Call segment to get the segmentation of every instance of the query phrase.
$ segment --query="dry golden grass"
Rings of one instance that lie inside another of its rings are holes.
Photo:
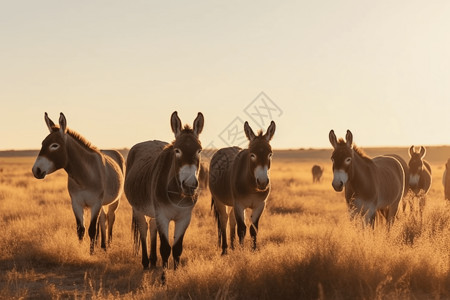
[[[161,267],[151,271],[142,271],[140,257],[133,254],[131,227],[131,209],[125,198],[118,209],[113,243],[106,253],[99,248],[90,256],[87,238],[80,244],[76,236],[75,221],[66,187],[66,174],[61,170],[42,181],[32,178],[31,169],[34,158],[0,158],[0,255],[0,297],[14,299],[25,298],[154,299],[397,299],[450,298],[450,208],[443,198],[443,188],[441,184],[442,166],[433,164],[434,180],[422,222],[417,218],[401,214],[389,233],[381,225],[374,230],[361,228],[359,222],[349,222],[343,195],[331,190],[331,166],[328,160],[317,161],[326,167],[321,184],[313,184],[310,172],[312,161],[279,160],[275,157],[271,174],[273,187],[266,210],[260,220],[259,251],[251,252],[249,237],[244,248],[233,251],[223,258],[217,244],[217,233],[210,207],[209,193],[203,193],[194,212],[191,224],[186,233],[180,270],[167,272],[167,285],[160,284]]]

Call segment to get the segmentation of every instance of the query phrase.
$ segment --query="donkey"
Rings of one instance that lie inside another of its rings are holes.
[[[320,183],[322,175],[323,175],[324,168],[318,165],[313,165],[311,172],[312,170],[313,183]]]
[[[260,130],[256,136],[247,121],[244,125],[244,131],[249,141],[249,145],[248,149],[241,149],[237,147],[222,148],[214,154],[211,160],[210,168],[209,185],[212,197],[212,206],[214,210],[218,228],[219,247],[222,241],[222,255],[226,255],[228,246],[227,241],[226,230],[228,219],[230,220],[230,232],[231,248],[234,249],[235,229],[237,224],[238,235],[240,244],[243,245],[246,229],[244,214],[245,209],[249,208],[252,209],[250,233],[253,243],[252,247],[255,251],[257,244],[257,233],[259,220],[265,208],[266,203],[270,190],[269,169],[270,171],[272,156],[272,149],[269,142],[270,142],[275,132],[275,123],[272,121],[264,135]]]
[[[111,241],[113,225],[115,220],[115,212],[118,207],[124,184],[124,157],[116,150],[99,150],[79,134],[67,127],[67,122],[64,114],[60,112],[59,126],[55,125],[45,112],[45,121],[50,133],[44,140],[40,151],[32,169],[34,175],[38,180],[62,168],[68,173],[68,188],[77,225],[77,234],[80,241],[83,239],[85,231],[83,209],[89,207],[91,211],[91,218],[88,231],[90,239],[90,253],[93,254],[96,237],[96,226],[98,221],[101,231],[101,247],[106,250],[106,219],[108,223],[108,245]],[[104,208],[107,208],[109,212],[105,213]]]
[[[403,197],[405,182],[405,174],[400,157],[396,158],[391,156],[379,156],[372,159],[367,156],[358,148],[353,143],[353,134],[347,129],[346,140],[341,139],[337,140],[335,133],[332,129],[329,134],[329,140],[334,149],[331,158],[333,165],[333,178],[332,185],[335,191],[340,192],[345,186],[345,196],[350,213],[352,217],[356,214],[360,214],[364,216],[366,224],[370,224],[373,228],[377,211],[382,214],[387,221],[388,227],[393,223],[398,209],[399,202]]]
[[[409,168],[409,188],[412,192],[413,196],[408,198],[411,212],[413,209],[414,199],[416,196],[419,200],[419,210],[421,217],[424,209],[427,194],[431,186],[432,180],[432,176],[431,167],[429,163],[424,160],[426,153],[425,147],[421,146],[419,152],[416,152],[414,146],[410,146],[409,152],[410,160],[408,164]],[[406,201],[403,201],[403,213],[406,208]]]
[[[125,193],[133,209],[134,246],[138,249],[140,243],[142,247],[142,266],[148,270],[150,262],[152,268],[156,266],[157,259],[156,252],[156,246],[157,232],[160,237],[160,252],[162,259],[162,265],[165,270],[168,266],[168,261],[171,251],[174,259],[174,270],[178,267],[183,249],[182,245],[185,232],[190,223],[192,211],[197,201],[198,176],[200,160],[201,144],[198,138],[203,129],[204,121],[203,113],[199,113],[193,124],[192,130],[187,124],[184,129],[176,111],[171,115],[171,124],[172,130],[175,135],[175,140],[170,144],[160,141],[148,141],[137,144],[130,149],[127,159],[127,171],[125,181]],[[175,231],[172,249],[169,243],[169,221],[175,221]],[[146,239],[148,228],[147,217],[150,217],[150,232],[151,242],[150,257],[148,256]]]

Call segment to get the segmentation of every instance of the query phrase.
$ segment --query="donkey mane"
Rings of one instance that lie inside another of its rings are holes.
[[[372,161],[372,159],[360,148],[354,144],[353,143],[352,148],[355,152],[357,154],[362,158],[367,161]],[[346,143],[343,138],[340,138],[337,145],[346,146]]]
[[[95,146],[83,136],[77,132],[69,128],[65,129],[67,130],[66,133],[68,134],[76,141],[82,146],[86,149],[92,151],[97,152],[101,151]],[[52,127],[53,132],[58,131],[59,131],[59,126],[56,126],[56,125]]]

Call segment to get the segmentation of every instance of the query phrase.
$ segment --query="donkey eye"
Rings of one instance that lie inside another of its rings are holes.
[[[268,159],[271,159],[273,155],[274,154],[270,153],[268,155]]]
[[[253,162],[256,161],[256,155],[253,153],[251,153],[250,156],[250,158]]]
[[[177,158],[181,157],[182,153],[182,151],[180,149],[176,148],[174,149],[175,155]]]
[[[345,164],[348,165],[351,163],[352,158],[351,157],[347,157],[345,160]]]
[[[199,149],[196,154],[198,156],[200,156],[200,154],[202,151],[202,149]]]
[[[51,144],[49,148],[51,148],[49,149],[53,151],[56,150],[60,147],[60,145],[56,143],[52,143],[54,144]]]

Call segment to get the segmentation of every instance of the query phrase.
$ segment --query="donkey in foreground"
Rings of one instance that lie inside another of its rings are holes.
[[[150,261],[152,267],[156,267],[156,240],[158,231],[160,238],[160,251],[163,269],[168,267],[168,261],[171,251],[174,259],[174,270],[179,265],[185,231],[190,223],[192,210],[197,202],[198,196],[197,192],[201,145],[198,136],[202,131],[204,123],[204,116],[200,112],[194,122],[192,130],[187,124],[184,129],[176,111],[171,115],[171,124],[172,130],[175,135],[175,140],[170,144],[160,141],[148,141],[137,144],[130,149],[127,159],[127,171],[125,181],[125,193],[133,209],[134,245],[138,249],[140,243],[142,247],[142,264],[144,269],[148,269]],[[175,221],[175,230],[172,250],[169,242],[169,221]],[[146,217],[150,217],[150,232],[151,242],[150,257],[148,256],[146,239],[148,229],[148,225]]]
[[[416,196],[419,200],[419,210],[421,217],[424,209],[427,194],[431,186],[432,180],[431,167],[429,163],[423,159],[426,154],[426,150],[422,145],[417,153],[414,146],[411,146],[408,153],[410,157],[409,166],[409,188],[413,194],[408,200],[410,206],[410,210],[412,213],[414,206],[414,199]],[[403,212],[406,208],[406,201],[403,201]]]
[[[352,218],[356,213],[365,216],[365,223],[374,226],[375,217],[377,212],[381,213],[387,221],[388,226],[393,223],[398,209],[399,202],[403,196],[405,185],[405,173],[402,165],[407,163],[399,161],[401,157],[383,156],[376,157],[372,159],[367,156],[358,148],[353,143],[353,134],[347,129],[346,140],[341,139],[338,141],[332,129],[329,134],[329,140],[334,149],[331,159],[333,163],[333,178],[332,185],[335,191],[341,192],[345,186],[345,196]]]
[[[245,209],[249,208],[252,209],[250,233],[253,243],[253,249],[256,249],[256,242],[259,220],[265,208],[267,198],[270,191],[269,170],[271,166],[272,154],[272,149],[269,143],[275,132],[275,123],[272,121],[265,134],[260,131],[256,136],[246,121],[244,125],[244,130],[249,142],[249,148],[242,150],[237,147],[222,148],[214,154],[211,160],[209,181],[209,185],[212,197],[212,205],[214,209],[218,227],[219,246],[222,241],[222,255],[226,254],[228,246],[226,232],[227,222],[230,218],[230,231],[231,247],[233,250],[234,244],[236,222],[237,222],[239,242],[243,245],[246,229],[244,214]]]
[[[116,150],[100,150],[93,146],[81,135],[68,128],[65,116],[61,112],[57,127],[45,112],[45,121],[50,132],[42,143],[42,147],[32,169],[34,175],[37,179],[41,179],[59,169],[64,168],[68,175],[68,188],[77,225],[77,232],[79,240],[83,239],[85,231],[83,209],[88,206],[91,211],[91,219],[88,231],[90,239],[90,253],[93,254],[97,222],[99,222],[101,233],[101,247],[106,250],[106,219],[108,223],[108,243],[111,243],[113,226],[115,219],[115,212],[118,207],[123,190],[124,178],[124,157]],[[108,208],[108,212],[105,214],[104,208]]]

